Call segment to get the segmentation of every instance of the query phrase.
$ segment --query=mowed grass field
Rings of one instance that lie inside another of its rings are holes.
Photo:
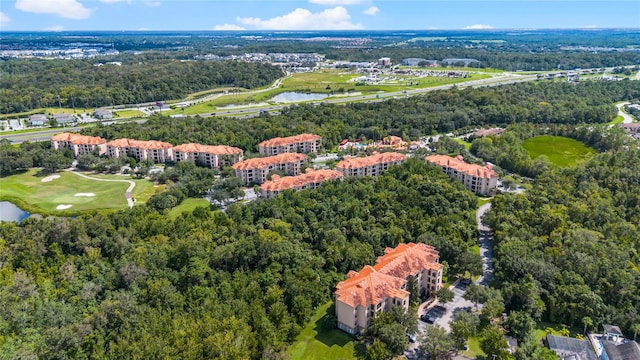
[[[332,302],[319,307],[307,325],[298,336],[295,342],[289,349],[289,355],[292,360],[316,360],[324,359],[329,360],[333,359],[338,360],[342,360],[359,359],[358,355],[364,354],[366,350],[363,345],[359,344],[351,337],[347,334],[337,329],[328,329],[324,323],[327,319],[326,316]]]
[[[87,179],[68,172],[57,173],[60,177],[48,182],[42,182],[43,176],[37,176],[39,169],[32,169],[24,173],[7,177],[0,178],[0,199],[10,201],[27,211],[34,213],[61,215],[69,215],[88,210],[105,209],[120,209],[128,207],[125,197],[125,192],[130,184],[123,182],[104,182]],[[96,195],[91,197],[83,196],[74,196],[79,193],[92,193]],[[63,210],[57,210],[58,205],[71,205],[71,207]],[[141,185],[140,190],[141,194],[145,194],[145,188]],[[143,180],[150,184],[146,191],[153,186],[149,181]],[[134,197],[137,190],[134,189]]]
[[[530,157],[534,159],[540,156],[546,156],[550,162],[559,167],[565,167],[574,165],[587,160],[595,153],[594,149],[587,146],[582,142],[569,138],[557,136],[542,135],[528,139],[523,143],[523,147],[528,151]]]

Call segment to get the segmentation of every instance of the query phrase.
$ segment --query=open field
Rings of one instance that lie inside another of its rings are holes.
[[[114,111],[114,118],[121,117],[143,117],[147,116],[146,114],[138,110],[132,109],[129,109],[125,110],[120,110]]]
[[[534,159],[540,156],[546,156],[550,162],[559,167],[563,167],[575,165],[576,163],[588,160],[595,152],[595,150],[585,145],[581,142],[573,139],[557,136],[542,135],[528,139],[523,143],[523,147],[528,151],[530,157]]]
[[[357,354],[363,354],[365,351],[364,347],[347,334],[336,329],[330,328],[333,324],[325,324],[327,317],[327,312],[330,308],[332,301],[319,307],[307,325],[297,337],[295,342],[289,349],[289,354],[292,360],[305,359],[313,360],[314,359],[338,359],[342,360],[357,359]]]
[[[189,212],[193,211],[196,207],[209,207],[210,205],[209,201],[203,198],[187,198],[179,205],[173,208],[169,213],[169,216],[172,220],[178,217],[184,212]]]
[[[426,77],[422,78],[417,78],[405,76],[395,76],[399,79],[393,83],[384,83],[377,85],[358,85],[354,82],[346,82],[361,75],[355,74],[350,74],[340,71],[332,71],[326,70],[307,73],[297,73],[283,80],[280,87],[266,91],[255,93],[250,92],[230,94],[180,110],[174,110],[165,114],[180,114],[191,115],[205,113],[226,111],[217,107],[228,105],[245,105],[255,103],[268,102],[274,96],[284,92],[310,92],[314,93],[339,94],[350,91],[366,94],[378,92],[389,92],[424,88],[490,78],[490,75],[482,74],[472,74],[467,78]],[[408,83],[413,81],[414,85]]]
[[[406,66],[400,65],[400,69],[424,70],[448,71],[462,71],[472,73],[476,72],[485,73],[500,74],[505,72],[505,70],[492,68],[482,68],[460,67],[443,67],[439,66],[435,67]],[[532,72],[535,73],[537,72]]]
[[[40,169],[32,169],[24,173],[7,177],[0,178],[0,199],[10,201],[25,210],[34,213],[58,215],[72,215],[86,210],[109,209],[121,209],[127,207],[127,202],[124,195],[129,183],[103,182],[86,179],[68,172],[59,172],[59,178],[46,182],[41,181],[45,177],[37,175]],[[94,194],[94,196],[78,196],[78,194]],[[56,208],[62,205],[67,205],[61,210]]]

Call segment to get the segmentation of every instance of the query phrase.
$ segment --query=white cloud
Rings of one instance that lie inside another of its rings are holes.
[[[59,16],[59,17],[71,19],[86,19],[91,15],[92,11],[84,6],[84,5],[75,0],[16,0],[15,8],[22,11],[41,14],[54,14]]]
[[[366,0],[309,0],[309,2],[315,4],[331,6],[340,5],[354,5],[359,4],[365,1]]]
[[[378,7],[374,6],[371,6],[363,12],[364,14],[369,15],[374,15],[378,13],[380,11]]]
[[[11,21],[11,19],[4,13],[0,11],[0,28],[2,28],[8,26]]]
[[[100,2],[105,3],[116,3],[125,1],[129,3],[131,3],[131,0],[99,0]]]
[[[469,30],[478,30],[489,29],[493,29],[493,26],[484,24],[476,24],[468,26],[467,26],[462,29]]]
[[[56,26],[52,26],[44,28],[43,31],[48,31],[59,32],[64,30],[64,27],[61,25],[54,25]]]
[[[258,29],[281,30],[339,30],[360,29],[364,28],[359,24],[355,24],[350,21],[351,17],[348,12],[344,7],[339,6],[334,8],[324,10],[318,13],[313,13],[307,9],[298,8],[287,14],[269,19],[253,18],[255,17],[243,18],[238,17],[237,20],[240,24]]]
[[[215,25],[213,29],[213,30],[228,31],[240,30],[244,30],[246,29],[242,27],[234,24],[224,24],[220,25]]]

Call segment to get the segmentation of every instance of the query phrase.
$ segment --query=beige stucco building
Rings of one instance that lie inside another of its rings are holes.
[[[107,149],[106,140],[99,137],[87,136],[74,133],[62,133],[53,136],[51,139],[52,148],[59,150],[63,148],[69,148],[73,151],[74,157],[76,157],[93,152],[97,148],[100,156],[105,153]]]
[[[133,156],[137,161],[150,160],[156,163],[162,163],[169,162],[174,160],[172,151],[173,145],[169,143],[153,140],[145,141],[129,139],[123,138],[125,139],[117,139],[107,143],[107,155],[114,158],[121,157],[126,157]]]
[[[464,162],[462,156],[452,157],[444,155],[432,155],[425,158],[426,161],[434,165],[441,167],[444,172],[449,176],[457,179],[462,182],[465,187],[477,194],[484,195],[488,195],[491,189],[495,188],[497,185],[498,174],[488,166],[481,166]]]
[[[219,168],[223,166],[230,166],[243,160],[243,152],[241,149],[234,147],[222,145],[216,145],[216,146],[191,143],[175,146],[173,149],[173,155],[176,162],[189,161],[200,162],[211,168]]]
[[[304,173],[296,176],[289,176],[281,177],[273,174],[271,180],[267,181],[261,185],[261,197],[270,198],[275,196],[281,192],[290,189],[296,190],[313,189],[319,187],[322,182],[340,179],[343,177],[342,173],[334,170],[314,170],[308,167]]]
[[[294,176],[300,174],[307,157],[306,155],[297,153],[285,153],[269,157],[248,159],[237,163],[233,165],[236,176],[240,178],[244,184],[248,184],[252,183],[261,184],[267,181],[268,175],[275,172],[280,172],[288,176]]]
[[[278,137],[264,141],[259,144],[259,153],[263,156],[271,156],[286,153],[319,153],[321,145],[322,137],[312,134],[302,134],[294,136],[286,137],[282,138]]]
[[[347,280],[341,282],[337,285],[335,295],[335,308],[338,328],[350,334],[360,334],[370,325],[371,321],[381,312],[390,310],[392,306],[402,306],[406,311],[409,307],[409,298],[410,294],[407,290],[407,281],[410,276],[415,276],[420,293],[430,295],[442,287],[442,266],[439,262],[439,253],[431,246],[420,243],[399,244],[396,248],[385,248],[385,255],[378,257],[374,266],[365,266],[360,272],[350,271]]]
[[[336,170],[342,172],[345,177],[354,176],[378,176],[382,172],[387,170],[391,166],[400,164],[406,160],[406,155],[393,152],[388,152],[371,155],[367,157],[361,157],[347,158],[339,162],[336,166]]]

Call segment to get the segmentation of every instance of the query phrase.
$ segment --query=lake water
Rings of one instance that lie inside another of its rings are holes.
[[[0,201],[0,221],[12,221],[19,222],[25,219],[31,215],[29,213],[19,208],[14,204],[10,202],[4,201]]]
[[[329,95],[325,94],[311,93],[289,92],[285,92],[280,94],[279,94],[270,99],[270,101],[281,103],[296,102],[312,100],[320,100],[328,97]]]

